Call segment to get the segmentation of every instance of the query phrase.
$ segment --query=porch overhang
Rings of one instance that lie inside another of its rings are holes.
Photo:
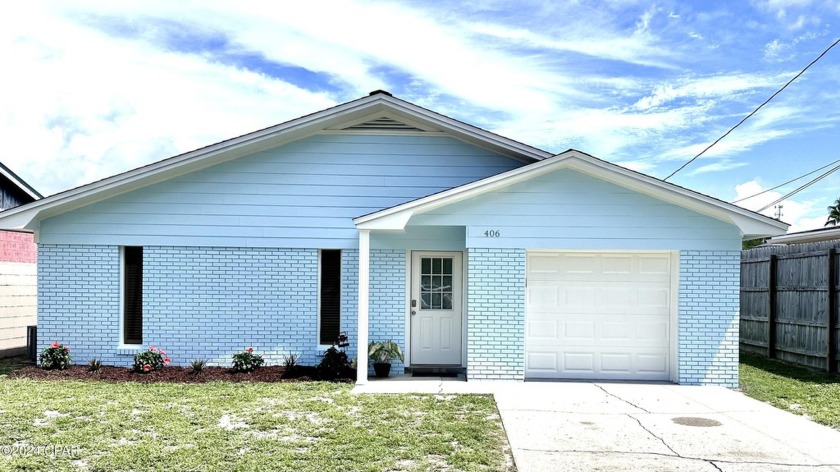
[[[575,170],[672,204],[680,206],[731,224],[738,228],[743,239],[750,239],[782,235],[787,231],[788,224],[737,206],[598,159],[576,150],[569,150],[556,156],[461,186],[373,213],[355,218],[354,222],[358,230],[403,230],[413,216],[510,186],[564,168]]]

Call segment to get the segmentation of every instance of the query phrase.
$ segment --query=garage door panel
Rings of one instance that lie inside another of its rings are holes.
[[[568,287],[561,291],[561,295],[557,299],[557,303],[553,308],[557,309],[562,306],[568,307],[573,310],[578,311],[590,310],[597,302],[597,288],[590,286],[579,286],[575,287]]]
[[[605,321],[600,323],[599,323],[601,330],[600,341],[613,343],[622,342],[626,345],[632,343],[634,340],[635,328],[632,323],[628,322],[612,321]]]
[[[595,354],[591,352],[566,352],[563,356],[563,370],[567,372],[585,372],[587,373],[595,371]]]
[[[643,322],[638,324],[634,329],[636,336],[636,344],[640,346],[651,347],[655,347],[668,348],[670,343],[669,323],[658,321],[656,322]]]
[[[563,336],[569,343],[576,344],[582,343],[589,344],[593,342],[595,338],[595,332],[596,326],[594,321],[590,320],[571,320],[565,322],[563,325]]]
[[[670,338],[672,303],[671,255],[646,253],[528,253],[528,269],[526,331],[526,378],[566,378],[668,380],[670,372]]]
[[[632,355],[628,353],[601,353],[601,367],[600,372],[607,374],[631,374],[632,359]]]
[[[536,319],[527,324],[527,336],[533,339],[537,339],[544,338],[550,341],[557,339],[560,334],[558,328],[560,322],[556,319]]]
[[[541,372],[549,374],[559,371],[558,358],[558,353],[552,352],[534,351],[526,354],[526,370],[534,372]]]
[[[533,286],[529,287],[527,301],[534,312],[549,311],[555,311],[556,307],[558,306],[560,289],[555,285],[546,285],[534,284]]]
[[[643,255],[638,258],[639,268],[638,275],[642,276],[661,277],[667,280],[670,276],[670,255]]]
[[[668,371],[668,362],[667,353],[663,353],[655,354],[656,353],[646,354],[641,353],[637,355],[637,368],[639,373],[660,374],[667,375]]]

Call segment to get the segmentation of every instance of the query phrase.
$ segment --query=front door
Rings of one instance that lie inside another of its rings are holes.
[[[412,252],[412,283],[410,309],[411,365],[461,365],[462,349],[462,254],[455,252]]]

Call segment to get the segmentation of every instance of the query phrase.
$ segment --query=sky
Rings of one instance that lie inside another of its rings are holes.
[[[763,102],[840,37],[840,3],[834,0],[664,1],[482,1],[200,2],[142,1],[110,2],[81,0],[70,2],[15,2],[6,6],[0,21],[0,141],[0,161],[46,196],[184,152],[282,122],[385,89],[400,98],[556,154],[571,147],[658,178],[665,178]],[[737,130],[668,181],[728,202],[752,195],[840,159],[840,49],[839,45]],[[792,224],[791,232],[824,226],[828,207],[840,196],[839,171],[782,202],[782,220]],[[755,211],[806,182],[807,178],[737,204]]]

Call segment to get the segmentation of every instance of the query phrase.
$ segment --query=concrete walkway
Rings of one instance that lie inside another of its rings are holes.
[[[639,471],[718,471],[735,472],[758,471],[840,471],[840,432],[752,399],[740,393],[718,387],[701,387],[655,384],[561,382],[466,382],[444,378],[412,378],[405,376],[356,386],[355,393],[475,393],[494,394],[519,472],[542,471],[634,470]]]

